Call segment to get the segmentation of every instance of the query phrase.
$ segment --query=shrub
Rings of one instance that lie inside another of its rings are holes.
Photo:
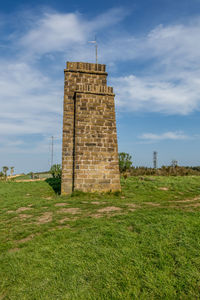
[[[119,154],[119,167],[120,173],[123,173],[129,171],[132,165],[132,163],[131,159],[132,159],[131,155],[127,154],[129,153],[122,152],[120,153]]]
[[[60,179],[62,174],[62,172],[61,165],[59,164],[55,164],[51,167],[50,172],[51,173],[53,178],[57,178]]]

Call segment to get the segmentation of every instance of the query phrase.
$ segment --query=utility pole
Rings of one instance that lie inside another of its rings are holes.
[[[89,41],[89,43],[91,43],[95,45],[95,49],[96,59],[96,64],[98,64],[98,45],[96,40],[96,36],[95,35],[95,40],[93,41]]]
[[[153,165],[154,169],[157,169],[157,153],[155,150],[153,153]]]
[[[53,159],[54,151],[53,153],[54,148],[53,150],[54,144],[54,136],[52,136],[51,139],[52,139],[51,148],[51,168],[53,165]]]

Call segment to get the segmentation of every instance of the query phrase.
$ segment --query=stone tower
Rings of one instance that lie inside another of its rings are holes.
[[[63,128],[62,168],[62,194],[69,194],[75,190],[80,190],[86,192],[90,192],[97,191],[101,192],[112,191],[117,191],[121,189],[120,184],[120,179],[118,159],[118,151],[114,99],[113,88],[107,86],[107,74],[105,71],[105,65],[99,64],[76,62],[67,62],[67,69],[64,70],[65,76],[64,99]]]

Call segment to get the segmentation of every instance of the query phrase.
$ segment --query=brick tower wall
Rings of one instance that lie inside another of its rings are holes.
[[[69,194],[74,190],[80,190],[85,192],[102,191],[116,191],[121,189],[120,184],[120,179],[118,159],[118,151],[113,88],[107,86],[107,74],[105,71],[105,65],[86,63],[68,62],[65,71],[64,106],[63,123],[63,138],[62,161],[62,194]]]

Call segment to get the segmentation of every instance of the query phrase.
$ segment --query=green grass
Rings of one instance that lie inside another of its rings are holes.
[[[188,299],[200,299],[200,176],[189,177],[132,177],[122,181],[122,193],[117,195],[109,193],[103,195],[97,194],[87,194],[76,192],[70,197],[63,197],[53,191],[52,181],[30,182],[0,182],[0,299],[40,300],[53,299]]]

